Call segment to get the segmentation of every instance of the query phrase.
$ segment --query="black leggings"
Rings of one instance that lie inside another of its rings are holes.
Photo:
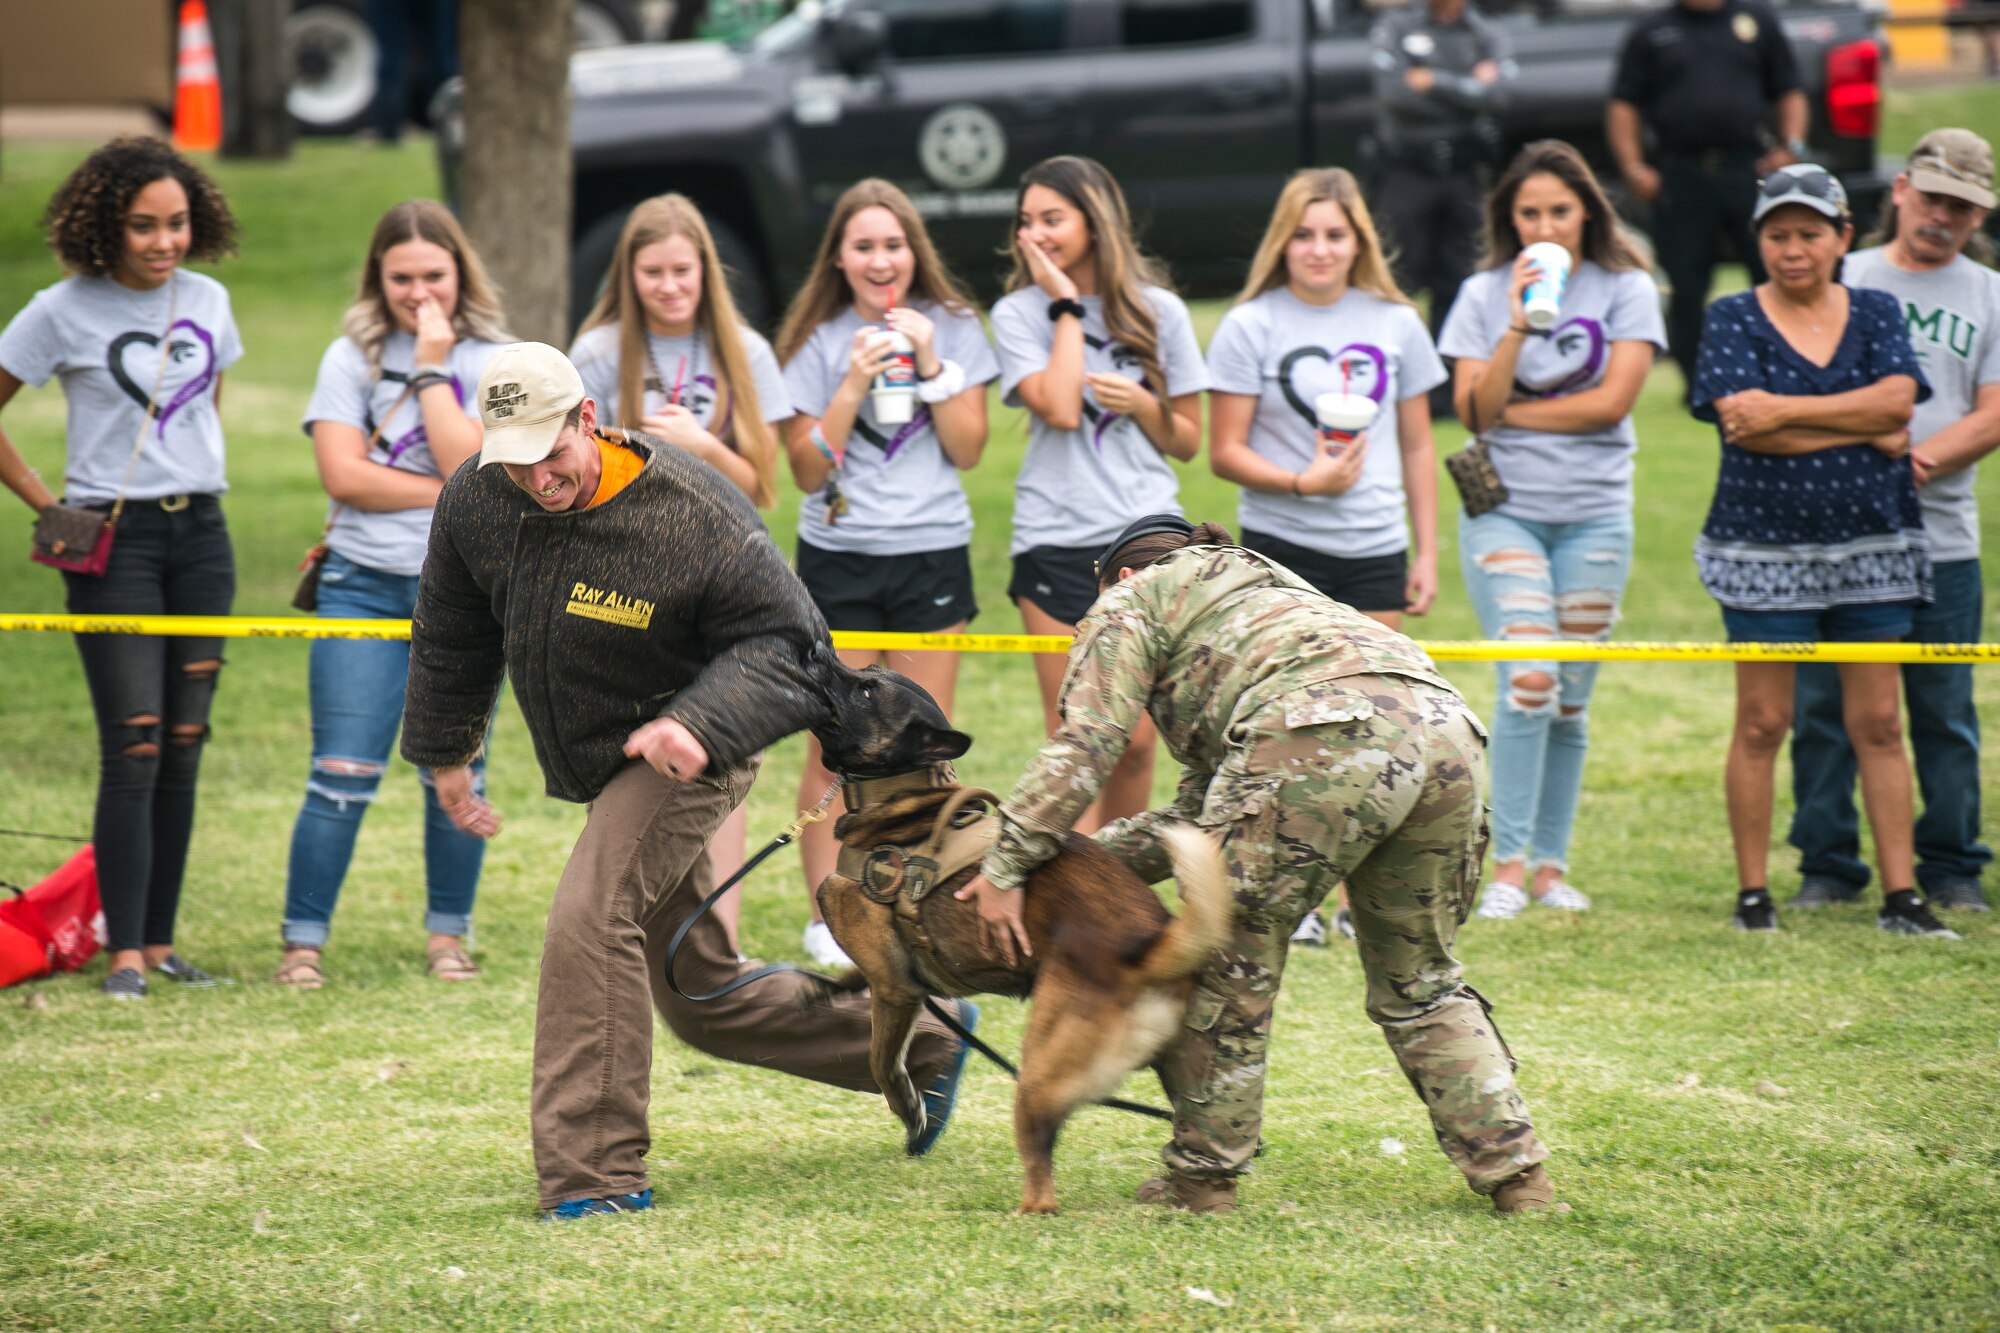
[[[93,832],[109,949],[116,951],[171,944],[194,818],[198,770],[221,658],[221,639],[85,633],[76,637],[99,731],[101,768]],[[65,574],[68,610],[75,614],[229,614],[235,588],[233,554],[220,503],[215,496],[196,495],[181,510],[168,511],[157,500],[129,501],[120,520],[107,573],[100,577]]]

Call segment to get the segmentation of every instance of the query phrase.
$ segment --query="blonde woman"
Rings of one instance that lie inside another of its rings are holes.
[[[1330,597],[1396,630],[1405,614],[1424,615],[1437,593],[1437,480],[1428,394],[1448,377],[1424,322],[1392,277],[1367,206],[1353,175],[1340,167],[1297,172],[1281,193],[1245,286],[1211,342],[1211,467],[1218,476],[1244,487],[1239,510],[1243,545],[1277,560]],[[1314,401],[1329,391],[1358,395],[1376,404],[1374,420],[1346,446],[1322,446]],[[1300,943],[1324,943],[1325,922],[1316,907],[1299,926]],[[1343,890],[1333,924],[1344,937],[1354,933]]]
[[[928,633],[960,633],[976,614],[969,553],[973,516],[959,474],[978,463],[987,440],[987,385],[1000,373],[975,307],[939,257],[909,197],[888,181],[869,178],[849,188],[836,203],[810,275],[790,308],[778,340],[795,415],[787,429],[787,451],[794,478],[805,493],[798,525],[797,571],[832,629]],[[919,682],[949,713],[959,666],[956,652],[842,652],[842,660],[857,668],[879,661]],[[907,421],[881,421],[869,390],[889,361],[891,330],[909,340],[919,400]],[[837,850],[830,822],[809,826],[800,842],[809,893],[834,867]],[[847,963],[813,903],[804,947],[823,966]],[[815,804],[832,779],[810,737],[800,803]]]
[[[763,510],[775,507],[776,425],[792,416],[786,387],[770,344],[740,318],[708,226],[692,200],[671,192],[635,206],[619,238],[603,291],[569,352],[602,423],[646,432],[711,464]],[[741,805],[725,821],[711,845],[712,866],[719,882],[742,866],[747,842],[747,818]],[[733,948],[737,945],[740,894],[732,891],[715,908]]]
[[[474,392],[487,360],[508,341],[497,293],[454,216],[439,202],[419,200],[396,205],[380,219],[368,246],[359,291],[345,318],[343,334],[327,348],[303,421],[331,505],[317,614],[333,618],[408,618],[413,611],[435,503],[444,479],[481,448],[481,429]],[[377,791],[402,717],[409,644],[386,640],[321,639],[309,652],[313,753],[304,801],[293,830],[282,931],[285,957],[273,981],[306,989],[322,986],[321,956],[363,818]],[[485,843],[453,827],[424,774],[428,970],[437,978],[464,981],[478,972],[465,948]]]
[[[1086,157],[1062,156],[1045,160],[1022,174],[1017,195],[1009,292],[991,312],[1005,402],[1031,412],[1029,446],[1016,483],[1010,591],[1029,634],[1068,635],[1097,598],[1099,585],[1093,559],[1136,516],[1179,511],[1177,474],[1168,461],[1189,462],[1200,452],[1201,396],[1209,381],[1186,305],[1166,287],[1163,270],[1138,250],[1123,193],[1105,167]],[[1147,808],[1150,799],[1157,735],[1144,721],[1078,827],[1082,833]],[[1035,659],[1047,730],[1053,735],[1065,657],[1046,653]]]

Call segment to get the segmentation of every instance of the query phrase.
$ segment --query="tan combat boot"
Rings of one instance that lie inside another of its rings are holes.
[[[1171,1172],[1144,1182],[1135,1192],[1135,1201],[1144,1204],[1157,1204],[1197,1213],[1226,1214],[1234,1211],[1236,1206],[1236,1182],[1234,1178],[1195,1178]]]
[[[1554,1204],[1555,1198],[1553,1187],[1542,1165],[1537,1163],[1526,1171],[1504,1182],[1494,1191],[1492,1198],[1496,1211],[1506,1215],[1548,1208]]]

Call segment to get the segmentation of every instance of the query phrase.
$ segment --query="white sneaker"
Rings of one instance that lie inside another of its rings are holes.
[[[1342,906],[1336,910],[1333,919],[1333,931],[1343,938],[1350,940],[1357,939],[1350,909]]]
[[[1523,887],[1495,880],[1488,883],[1479,903],[1476,914],[1483,919],[1510,920],[1518,916],[1528,905],[1529,896]]]
[[[853,962],[832,936],[830,929],[824,921],[815,921],[808,924],[803,933],[803,949],[818,965],[828,968],[848,968],[853,966]]]
[[[1316,908],[1309,911],[1296,928],[1290,938],[1293,943],[1311,946],[1325,946],[1328,940],[1326,922],[1320,910]]]
[[[1558,879],[1552,882],[1546,893],[1534,900],[1540,905],[1550,908],[1569,911],[1588,911],[1591,905],[1589,897],[1564,880]]]

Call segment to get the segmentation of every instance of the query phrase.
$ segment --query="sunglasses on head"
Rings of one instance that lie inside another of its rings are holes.
[[[1815,166],[1800,168],[1794,167],[1782,168],[1765,177],[1760,186],[1762,197],[1769,199],[1779,198],[1788,194],[1799,193],[1845,206],[1845,195],[1835,178],[1823,168]]]

